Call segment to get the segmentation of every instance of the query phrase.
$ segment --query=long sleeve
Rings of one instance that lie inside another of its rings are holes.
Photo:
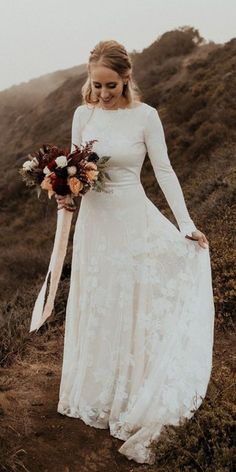
[[[191,232],[197,229],[188,212],[184,198],[183,192],[176,174],[171,165],[169,158],[162,124],[157,111],[152,107],[146,119],[144,134],[145,145],[158,183],[165,196],[166,199],[176,219],[181,233],[191,235]]]

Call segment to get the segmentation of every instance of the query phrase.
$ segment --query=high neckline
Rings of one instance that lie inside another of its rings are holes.
[[[137,101],[138,105],[130,107],[121,108],[121,107],[114,109],[107,109],[100,107],[95,107],[97,106],[91,107],[90,107],[87,105],[86,105],[88,109],[92,109],[97,110],[104,112],[111,112],[113,113],[122,112],[120,111],[124,112],[131,111],[140,108],[143,104],[142,102],[138,102]]]

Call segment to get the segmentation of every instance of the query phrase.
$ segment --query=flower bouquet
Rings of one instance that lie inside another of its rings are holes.
[[[44,144],[39,150],[28,155],[28,159],[19,171],[27,186],[36,186],[39,196],[42,189],[47,191],[50,199],[53,195],[65,197],[63,203],[58,202],[58,209],[64,208],[69,211],[74,211],[76,207],[73,197],[82,196],[91,189],[99,192],[103,191],[108,192],[105,188],[105,180],[110,179],[106,169],[107,163],[110,158],[109,156],[104,156],[100,158],[92,149],[93,143],[98,140],[92,140],[79,147],[74,144],[75,150],[69,153],[52,144]]]

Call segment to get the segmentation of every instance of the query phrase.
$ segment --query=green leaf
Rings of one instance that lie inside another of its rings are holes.
[[[109,180],[111,181],[112,180],[107,172],[104,172],[104,176]]]
[[[100,181],[97,180],[95,184],[95,187],[102,188],[103,187]]]
[[[108,160],[112,157],[110,156],[103,156],[99,159],[98,163],[99,165],[103,164],[102,165],[106,163],[107,161],[108,163]]]

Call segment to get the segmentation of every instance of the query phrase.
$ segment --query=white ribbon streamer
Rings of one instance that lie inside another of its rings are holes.
[[[52,252],[48,270],[45,280],[34,305],[29,332],[39,329],[46,320],[51,314],[54,306],[54,302],[59,282],[66,253],[71,224],[73,213],[64,209],[62,209],[57,211],[57,225],[53,250]],[[45,301],[45,297],[48,284],[49,284],[49,290],[46,302]]]

